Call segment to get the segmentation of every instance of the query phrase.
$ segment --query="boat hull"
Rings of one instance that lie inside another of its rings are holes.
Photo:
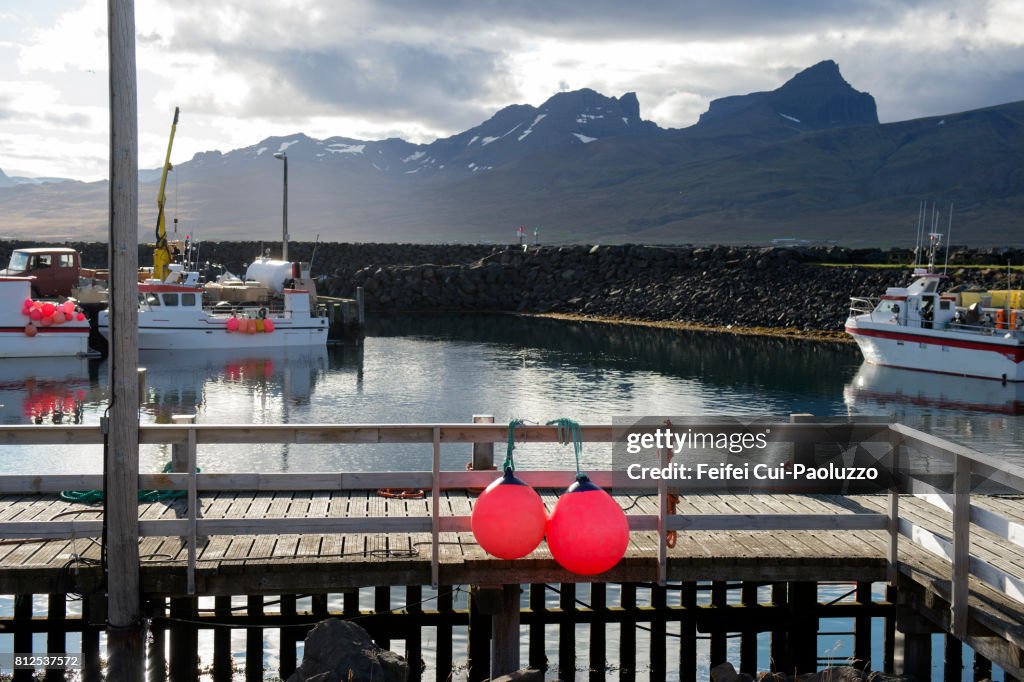
[[[27,336],[22,327],[11,329],[0,329],[0,357],[12,358],[53,357],[84,355],[88,353],[88,327],[78,327],[38,328],[35,336],[31,337]]]
[[[990,335],[942,330],[914,329],[897,325],[866,322],[853,318],[847,321],[846,330],[856,341],[866,361],[873,364],[951,375],[1001,380],[1009,382],[1024,382],[1024,345],[1012,335],[1010,339],[996,334]]]
[[[249,334],[236,332],[228,333],[223,326],[199,325],[190,327],[178,326],[140,326],[138,333],[138,346],[140,350],[235,349],[262,349],[322,346],[326,344],[328,332],[326,321],[313,320],[302,325],[291,326],[282,321],[275,321],[277,326],[273,332]],[[109,327],[101,325],[98,330],[109,340]]]

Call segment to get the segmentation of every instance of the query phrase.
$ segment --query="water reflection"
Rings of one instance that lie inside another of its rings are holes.
[[[276,421],[289,422],[289,409],[308,405],[315,390],[317,381],[327,371],[329,355],[326,348],[304,348],[298,351],[281,349],[257,350],[157,351],[140,351],[139,365],[146,368],[146,389],[142,401],[142,415],[148,415],[154,423],[170,423],[172,415],[195,414],[198,420],[214,423],[271,423]]]
[[[54,358],[0,358],[0,423],[13,425],[20,424],[83,424],[85,408],[94,384],[91,380],[89,361],[78,357],[58,357]]]
[[[1024,460],[1024,421],[1018,389],[990,382],[863,366],[856,346],[507,316],[422,316],[373,318],[364,344],[299,352],[143,352],[139,362],[149,373],[140,414],[143,422],[168,423],[174,414],[196,414],[199,424],[467,422],[473,414],[493,414],[499,423],[517,417],[540,421],[566,416],[585,422],[608,422],[618,416],[677,416],[728,415],[785,419],[792,413],[882,415],[986,451]],[[0,418],[7,424],[73,422],[96,424],[106,407],[107,364],[75,359],[0,363]],[[426,469],[430,463],[430,446],[273,444],[250,446],[201,446],[200,463],[204,470],[289,471]],[[36,471],[100,471],[99,449],[77,448],[73,460],[62,450],[42,458],[28,448],[8,448],[3,466],[7,472]],[[526,469],[570,461],[571,453],[524,445],[516,457]],[[447,468],[462,468],[468,458],[468,445],[444,445],[441,459]],[[169,455],[164,448],[143,448],[143,471],[160,469]],[[585,466],[606,466],[611,448],[586,447]]]

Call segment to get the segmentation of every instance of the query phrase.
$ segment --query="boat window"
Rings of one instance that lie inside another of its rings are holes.
[[[182,293],[181,296],[181,305],[187,307],[194,307],[196,304],[196,294],[192,293]]]
[[[152,307],[156,307],[160,306],[160,301],[158,297],[154,294],[150,293],[144,295],[144,303]]]
[[[887,298],[887,300],[882,300],[878,305],[875,310],[875,312],[887,313],[891,312],[894,304],[899,302]]]
[[[165,293],[162,295],[164,306],[169,306],[174,307],[178,306],[178,294],[174,293]]]
[[[937,279],[928,279],[924,284],[923,288],[922,293],[931,293],[937,291],[938,281]]]
[[[69,268],[74,266],[74,254],[59,254],[59,267],[64,268]]]
[[[950,304],[951,302],[947,300],[943,300],[941,301],[940,302],[940,309],[943,310],[949,310],[950,308]]]

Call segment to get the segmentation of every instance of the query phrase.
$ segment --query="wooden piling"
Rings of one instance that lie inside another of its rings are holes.
[[[665,608],[667,604],[666,587],[653,584],[651,588],[651,606],[653,610],[650,629],[649,660],[651,679],[665,679],[667,675],[666,648],[666,617]]]
[[[790,640],[789,648],[794,668],[798,674],[813,673],[817,668],[817,635],[819,622],[816,614],[818,603],[817,593],[818,587],[816,582],[800,581],[790,583],[789,601],[791,617],[788,635]]]
[[[492,615],[492,631],[490,676],[493,678],[514,672],[520,668],[520,586],[516,584],[501,586],[501,599],[497,613]]]
[[[855,665],[863,669],[869,669],[872,649],[872,620],[870,616],[861,615],[856,617],[854,621],[854,653]],[[861,581],[856,584],[855,600],[862,605],[867,605],[873,602],[872,591],[872,583]]]
[[[784,624],[780,620],[777,626],[771,629],[770,650],[771,672],[791,673],[793,667],[789,649],[789,640],[787,630]],[[788,601],[788,587],[786,583],[777,582],[771,585],[771,602],[772,606],[785,608]]]
[[[727,649],[726,630],[719,625],[711,628],[710,651],[710,664],[712,667],[727,661]],[[711,583],[711,605],[717,607],[727,606],[728,600],[727,584],[723,581],[715,581]]]
[[[47,653],[52,655],[66,653],[66,629],[67,624],[66,611],[66,594],[49,594],[47,608],[47,618],[50,629],[47,635]],[[66,678],[64,669],[50,669],[45,672],[44,677],[45,682],[63,682]]]
[[[590,588],[590,601],[591,607],[595,612],[596,616],[590,625],[589,660],[589,682],[603,682],[605,678],[605,671],[607,667],[606,638],[606,625],[604,616],[607,612],[607,589],[605,583],[591,583]]]
[[[31,623],[33,614],[33,596],[29,594],[19,594],[14,597],[14,623],[13,652],[30,655],[33,651]],[[34,676],[32,669],[15,669],[13,677],[14,682],[31,682]]]
[[[531,613],[536,615],[529,627],[528,660],[529,667],[544,671],[548,668],[545,645],[545,640],[546,584],[531,584],[529,598],[530,609]]]
[[[679,661],[679,678],[681,682],[696,682],[697,650],[697,632],[695,615],[697,600],[697,589],[696,582],[684,582],[680,587],[680,604],[684,609],[680,622]]]
[[[223,627],[214,628],[213,677],[215,682],[230,682],[232,678],[231,630]],[[214,613],[219,621],[226,622],[232,615],[232,601],[230,596],[216,596],[214,602]]]
[[[170,630],[170,653],[169,668],[171,682],[190,682],[198,679],[198,662],[197,658],[198,642],[198,630],[187,621],[195,620],[197,599],[193,598],[170,598],[170,616],[172,620]]]
[[[758,670],[757,657],[757,631],[755,627],[756,622],[748,622],[746,627],[742,630],[740,640],[740,652],[739,671],[751,674],[755,674]],[[750,581],[742,583],[741,592],[741,604],[751,607],[758,605],[758,583]]]
[[[391,610],[390,599],[390,586],[378,586],[374,588],[374,611],[379,614],[386,613]],[[385,649],[390,649],[391,640],[388,634],[381,633],[374,639],[378,646]]]
[[[262,682],[263,678],[263,628],[249,627],[246,632],[245,671],[246,682]],[[264,613],[263,599],[262,595],[248,595],[247,600],[247,615],[255,621]]]
[[[963,643],[953,635],[946,634],[944,638],[944,668],[943,677],[947,680],[961,680],[963,673]]]
[[[279,630],[279,674],[282,680],[286,680],[295,670],[297,666],[296,634],[300,630],[294,627],[290,628],[282,626]],[[281,595],[279,609],[282,617],[295,617],[297,612],[296,595]]]
[[[488,603],[494,596],[487,592],[494,592],[491,588],[472,587],[469,595],[468,654],[469,661],[467,677],[468,682],[482,682],[490,677],[490,671],[491,610]]]
[[[635,664],[636,658],[636,583],[623,583],[620,588],[620,606],[623,612],[623,616],[620,627],[619,676],[620,682],[630,682],[636,679],[636,668]]]
[[[105,602],[101,595],[89,595],[83,599],[83,629],[81,638],[83,659],[83,682],[98,682],[103,679],[99,649],[99,636],[105,617]]]
[[[422,635],[420,626],[412,626],[407,634],[406,639],[406,657],[409,667],[409,682],[419,682],[422,678]],[[423,614],[423,604],[422,587],[418,585],[409,585],[406,589],[406,611],[411,614]]]
[[[561,616],[559,623],[558,648],[558,663],[559,679],[563,682],[568,682],[575,679],[576,663],[576,644],[574,611],[576,611],[575,594],[575,583],[562,583],[559,587],[559,605]]]
[[[139,403],[137,318],[138,226],[138,160],[134,1],[130,0],[108,0],[108,21],[110,129],[109,222],[110,395],[105,454],[106,487],[104,500],[107,525],[106,543],[108,604],[107,609],[107,671],[110,679],[125,680],[142,679],[144,673],[142,612],[139,586],[138,517],[138,407]]]
[[[443,620],[436,628],[437,651],[436,656],[436,682],[449,682],[452,672],[453,665],[452,646],[452,626],[450,620]],[[442,614],[451,614],[453,610],[453,590],[452,586],[439,585],[438,590],[437,604],[438,612]]]
[[[165,646],[166,642],[166,628],[164,624],[166,613],[166,606],[164,598],[155,598],[148,601],[147,615],[155,624],[151,627],[147,661],[148,675],[148,682],[165,682],[167,675]]]
[[[494,443],[474,443],[472,453],[472,469],[478,471],[494,469]],[[493,415],[473,415],[472,419],[474,423],[494,423],[495,419]]]

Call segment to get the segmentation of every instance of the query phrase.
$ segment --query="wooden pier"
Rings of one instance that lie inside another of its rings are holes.
[[[947,669],[960,669],[959,641],[974,649],[976,674],[984,676],[993,661],[1011,678],[1024,679],[1024,499],[1024,472],[901,425],[851,425],[853,438],[892,448],[893,456],[926,458],[928,471],[909,494],[684,494],[672,512],[666,483],[614,491],[630,522],[630,543],[625,558],[611,571],[589,579],[560,569],[544,545],[523,560],[502,561],[485,554],[468,531],[473,492],[495,478],[494,471],[442,471],[440,448],[475,445],[479,466],[489,445],[507,440],[506,426],[477,423],[409,425],[149,425],[139,428],[139,442],[175,445],[178,473],[139,475],[139,489],[186,491],[182,498],[138,504],[141,597],[151,620],[150,679],[164,679],[163,641],[170,637],[170,678],[193,679],[197,631],[213,630],[213,677],[226,680],[231,668],[230,628],[247,629],[247,678],[262,679],[263,629],[280,629],[280,675],[287,676],[296,665],[295,642],[329,610],[329,595],[341,595],[340,617],[356,617],[380,642],[418,661],[423,649],[422,628],[436,628],[435,665],[426,677],[446,681],[456,660],[469,656],[468,679],[477,680],[527,664],[557,666],[561,679],[576,679],[576,625],[589,627],[588,679],[605,679],[607,627],[619,627],[619,679],[663,679],[671,669],[683,680],[696,679],[696,637],[708,633],[712,665],[724,661],[727,638],[734,632],[741,640],[739,667],[757,666],[757,633],[771,633],[771,659],[778,670],[812,671],[821,662],[816,643],[819,617],[854,617],[856,658],[871,658],[871,618],[886,618],[885,659],[870,664],[927,678],[933,633],[945,633]],[[0,632],[13,633],[17,652],[37,632],[47,632],[51,652],[65,647],[65,633],[80,631],[87,660],[97,662],[103,610],[101,551],[103,508],[60,499],[59,490],[103,488],[101,475],[0,476],[0,594],[15,595],[14,616],[0,620]],[[206,444],[263,443],[420,443],[433,454],[431,472],[246,473],[195,473]],[[0,444],[102,443],[98,426],[21,426],[0,428]],[[797,459],[824,442],[822,427],[808,422],[771,424],[773,440],[791,444]],[[537,488],[549,510],[573,477],[573,471],[518,471],[519,476]],[[554,427],[528,426],[515,430],[518,442],[556,442]],[[822,601],[817,585],[848,582],[853,600]],[[636,628],[649,631],[648,672],[637,672]],[[376,493],[382,487],[421,489],[420,499],[389,499]],[[611,443],[612,426],[584,426],[586,442]],[[547,660],[545,626],[558,626],[557,661]],[[81,617],[64,613],[64,594],[85,595]],[[468,652],[453,651],[453,628],[468,627]],[[49,595],[48,617],[33,616],[31,595]],[[590,472],[596,484],[611,486],[611,471]],[[521,627],[527,638],[528,661],[519,661]],[[453,597],[462,590],[470,595],[468,606],[456,608]],[[215,598],[212,612],[198,610],[200,596]],[[608,601],[609,583],[621,584],[614,604]],[[886,585],[885,598],[872,597],[872,584]],[[246,609],[231,606],[231,596],[246,596]],[[951,495],[934,488],[941,479],[951,483]],[[708,424],[708,429],[736,429],[735,424]],[[557,608],[544,597],[558,590]]]

